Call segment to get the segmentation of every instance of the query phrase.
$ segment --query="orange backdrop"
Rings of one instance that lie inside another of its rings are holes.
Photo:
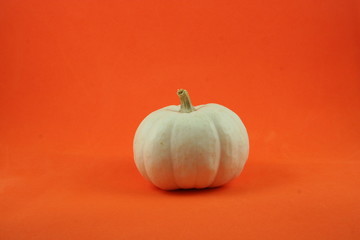
[[[0,240],[125,239],[360,239],[360,125],[360,6],[357,0],[297,1],[280,0],[206,1],[80,1],[0,0]],[[178,103],[177,88],[187,88],[195,105],[213,102],[224,105],[236,112],[247,126],[251,145],[250,157],[241,176],[224,187],[210,190],[165,192],[157,189],[144,180],[137,171],[133,162],[132,141],[136,128],[146,115],[159,108]]]

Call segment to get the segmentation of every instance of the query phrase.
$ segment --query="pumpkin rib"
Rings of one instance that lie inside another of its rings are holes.
[[[229,109],[226,109],[226,110],[229,114],[230,117],[237,128],[237,130],[239,131],[239,135],[240,141],[243,137],[243,130],[247,130],[242,128],[242,123],[240,118],[233,112]],[[241,172],[243,168],[243,161],[233,161],[234,168],[237,169],[238,169],[238,171],[234,171],[231,178],[232,179],[236,178]],[[239,156],[237,157],[242,158],[241,149],[240,147],[233,142],[231,143],[235,146],[233,146],[233,151],[237,151],[235,152],[238,153]]]
[[[170,136],[170,147],[169,145],[170,151],[170,156],[169,156],[172,168],[171,167],[172,173],[172,177],[173,175],[174,182],[178,189],[179,187],[180,189],[180,186],[176,178],[174,166],[173,161],[172,148],[173,150],[173,138],[175,134],[174,133],[177,120],[177,118],[174,118],[174,120],[171,131]]]
[[[240,130],[241,138],[241,143],[239,144],[246,144],[247,146],[247,148],[241,148],[239,149],[240,153],[240,157],[242,157],[246,159],[248,159],[250,145],[249,147],[249,138],[247,132],[246,126],[244,124],[242,120],[236,113],[229,109],[223,106],[219,105],[219,107],[224,108],[229,114],[233,120],[237,125]],[[240,164],[239,165],[238,168],[240,168],[240,172],[239,170],[236,174],[236,171],[233,177],[234,178],[240,175],[247,161],[240,161],[236,163]],[[245,149],[246,151],[245,153],[241,151],[241,149]]]
[[[213,169],[217,159],[212,158],[210,162],[208,158],[213,156],[207,150],[213,149],[213,151],[216,155],[218,150],[214,149],[214,144],[217,140],[215,135],[214,130],[209,130],[211,127],[211,120],[201,112],[198,113],[182,114],[175,122],[172,135],[172,144],[171,152],[176,155],[171,157],[174,164],[174,176],[180,188],[203,188],[211,184],[212,178],[215,174]],[[184,168],[188,168],[193,173],[189,175],[190,178],[184,176]],[[212,161],[209,169],[205,169],[203,168]],[[202,128],[199,128],[193,125],[197,125]],[[197,139],[195,143],[192,139]],[[189,114],[195,114],[192,116]],[[211,146],[208,145],[210,142]]]
[[[172,153],[171,148],[172,142],[171,140],[172,136],[172,132],[175,124],[176,118],[174,114],[173,114],[170,121],[169,119],[169,121],[171,125],[168,129],[169,129],[170,133],[168,137],[169,147],[169,160],[171,167],[170,166],[171,173],[172,174],[170,174],[173,181],[173,184],[176,186],[173,188],[168,189],[170,190],[178,188],[178,183],[176,181],[174,173],[174,169],[172,159]]]
[[[215,172],[216,172],[213,177],[211,182],[210,183],[207,187],[211,187],[214,182],[216,178],[219,173],[220,164],[221,164],[222,155],[222,151],[221,149],[222,145],[222,141],[220,137],[219,132],[215,123],[214,119],[209,116],[208,114],[203,114],[205,115],[209,118],[209,122],[211,123],[212,128],[213,128],[215,133],[215,137],[218,139],[217,150],[219,153],[217,159],[217,166]]]
[[[214,140],[216,150],[214,151],[217,156],[214,157],[215,161],[214,161],[216,166],[214,170],[213,169],[214,174],[209,175],[209,179],[207,184],[204,186],[199,183],[199,174],[200,170],[198,162],[196,165],[196,171],[197,173],[196,178],[194,184],[194,188],[198,188],[197,189],[209,187],[213,182],[216,176],[219,164],[220,164],[220,154],[216,154],[220,152],[221,150],[221,146],[219,141],[217,141],[218,137],[218,133],[213,120],[206,111],[202,111],[198,112],[198,114],[199,119],[201,117],[200,116],[206,119],[207,119],[206,124],[208,124],[207,128],[209,132],[211,128],[211,133],[212,137]]]
[[[239,131],[239,134],[242,130],[239,127],[238,120],[232,117],[227,114],[223,114],[224,110],[229,111],[225,107],[216,104],[212,104],[212,106],[217,105],[214,109],[214,116],[216,124],[218,128],[219,134],[219,138],[222,142],[221,154],[223,154],[225,150],[227,152],[226,156],[222,155],[221,161],[219,167],[219,171],[216,178],[213,183],[211,187],[215,187],[223,185],[235,178],[241,167],[237,165],[237,162],[242,162],[239,154],[239,159],[235,159],[227,157],[230,151],[230,155],[238,155],[233,151],[237,151],[238,146],[234,143],[237,137],[226,133],[230,132],[235,133]],[[224,129],[224,122],[229,122],[225,125],[231,129],[226,131]],[[225,169],[231,169],[230,174],[224,174],[224,171],[229,172]]]
[[[247,149],[249,149],[249,142],[246,128],[239,116],[234,113],[234,112],[227,108],[226,109],[226,110],[229,114],[231,118],[238,127],[240,131],[239,130],[240,142],[241,140],[241,145],[243,144],[242,141],[247,145]],[[240,175],[243,169],[246,162],[247,161],[236,161],[235,163],[235,167],[240,170],[238,171],[234,171],[234,173],[232,179],[233,179]],[[243,153],[241,152],[241,148],[238,149],[239,153],[239,158],[243,158],[243,157],[247,160],[248,156],[243,156]]]
[[[152,167],[154,163],[153,161],[157,161],[156,157],[149,159],[145,159],[145,168],[149,177],[149,178],[158,188],[165,189],[169,189],[169,187],[168,186],[163,185],[163,179],[160,179],[160,182],[158,182],[159,179],[154,178],[154,174],[148,174],[152,171],[150,171],[150,167]],[[158,131],[160,123],[162,125],[164,124],[159,121],[162,120],[164,116],[164,112],[161,112],[160,117],[153,123],[152,127],[153,131],[149,132],[148,136],[149,136],[150,139],[158,139]],[[146,147],[144,147],[144,152],[148,151],[149,147],[151,148],[156,147],[156,143],[152,142],[154,141],[150,141],[146,143]],[[167,123],[172,123],[173,117],[166,119]],[[167,130],[171,127],[166,127],[166,129],[164,129],[164,132],[169,131]],[[173,184],[169,183],[168,185],[176,185],[175,181],[173,181]],[[174,174],[167,174],[171,176]],[[171,161],[169,165],[172,165]],[[172,166],[171,167],[168,169],[172,169]],[[149,146],[149,144],[153,144],[151,145]],[[174,187],[170,187],[171,188],[173,188]]]
[[[214,122],[216,125],[219,135],[219,141],[221,141],[221,147],[220,151],[221,157],[219,167],[216,178],[214,180],[212,184],[213,187],[220,186],[224,184],[228,181],[230,180],[228,179],[227,178],[223,184],[224,180],[221,181],[219,179],[223,174],[225,163],[225,158],[223,154],[224,148],[224,144],[229,144],[229,142],[224,134],[224,130],[222,128],[222,122],[225,116],[217,109],[215,110],[213,114],[215,119]]]
[[[153,112],[149,115],[141,122],[139,127],[137,131],[136,132],[134,142],[135,143],[141,141],[138,139],[142,136],[147,134],[152,128],[153,127],[147,126],[147,129],[143,129],[148,122],[152,122],[151,126],[153,126],[153,122],[148,120],[155,118],[160,118],[159,110]],[[145,167],[145,160],[143,151],[144,147],[144,143],[140,143],[140,147],[141,148],[136,151],[135,162],[136,165],[140,171],[141,175],[143,175],[146,179],[150,180],[147,174]]]
[[[148,145],[148,141],[144,141],[141,145],[142,146],[141,151],[142,161],[144,168],[143,167],[144,173],[151,182],[150,176],[148,175],[148,171],[146,165],[146,160],[145,153],[144,148],[145,150],[147,143]],[[154,119],[153,120],[152,125],[148,127],[148,131],[144,132],[141,132],[141,135],[147,135],[152,131],[154,131],[154,127],[155,125],[162,117],[161,111],[158,110],[158,111],[153,112],[153,114],[157,114],[156,118]]]
[[[223,141],[221,136],[220,135],[218,128],[218,124],[217,124],[215,119],[211,119],[214,121],[212,121],[217,134],[217,138],[219,139],[219,156],[218,165],[216,171],[216,173],[212,182],[209,186],[209,187],[213,186],[213,185],[218,177],[220,173],[220,170],[221,162],[223,158],[222,149]]]

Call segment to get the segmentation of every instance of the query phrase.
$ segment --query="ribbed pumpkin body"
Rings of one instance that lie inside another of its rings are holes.
[[[179,112],[181,106],[170,106],[156,111],[147,116],[141,123],[136,132],[134,142],[134,155],[136,165],[141,174],[159,188],[167,190],[180,189],[203,188],[220,186],[228,182],[240,174],[248,157],[249,149],[249,143],[246,129],[239,117],[233,112],[226,107],[216,104],[208,104],[195,107],[195,111],[188,113],[183,113]]]

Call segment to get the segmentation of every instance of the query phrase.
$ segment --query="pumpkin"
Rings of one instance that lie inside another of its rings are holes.
[[[207,104],[194,107],[186,90],[181,89],[177,92],[181,105],[165,107],[153,112],[143,120],[136,131],[133,144],[135,164],[142,176],[147,179],[160,189],[168,190],[181,189],[198,189],[210,187],[217,187],[225,184],[240,174],[248,157],[249,149],[248,135],[245,126],[237,115],[229,109],[218,104]]]

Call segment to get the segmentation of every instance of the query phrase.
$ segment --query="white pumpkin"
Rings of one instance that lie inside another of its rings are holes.
[[[136,132],[133,147],[136,166],[142,175],[156,186],[165,190],[216,187],[225,184],[240,174],[248,157],[249,149],[249,143],[246,128],[238,116],[226,107],[216,104],[209,104],[193,107],[186,90],[179,89],[178,94],[181,102],[181,106],[170,106],[157,110],[146,117],[141,123]]]

